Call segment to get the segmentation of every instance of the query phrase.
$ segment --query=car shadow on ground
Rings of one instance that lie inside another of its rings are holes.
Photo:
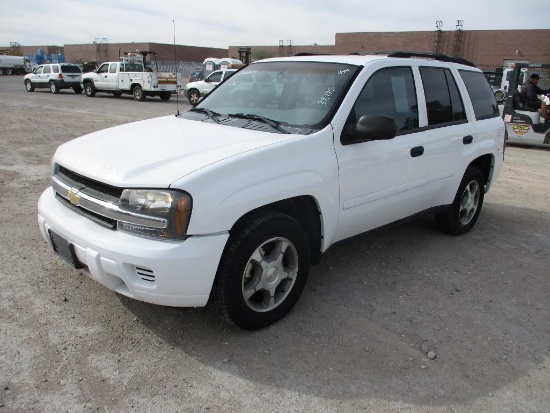
[[[339,399],[374,397],[417,404],[465,403],[490,394],[537,369],[549,354],[550,330],[548,326],[550,285],[547,274],[550,263],[550,216],[532,211],[486,203],[477,226],[467,236],[455,237],[438,232],[431,217],[427,216],[390,229],[378,230],[333,247],[324,256],[320,264],[313,267],[303,295],[291,313],[277,324],[256,332],[243,331],[226,325],[205,309],[180,309],[159,307],[120,297],[123,305],[133,313],[146,328],[170,345],[203,364],[247,380],[315,396]],[[533,220],[538,221],[538,233],[526,231]]]

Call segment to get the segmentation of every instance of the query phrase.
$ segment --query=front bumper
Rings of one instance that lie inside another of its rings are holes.
[[[203,236],[192,236],[184,241],[162,241],[142,238],[126,233],[105,228],[68,208],[56,199],[52,188],[48,188],[41,196],[38,205],[38,223],[43,237],[53,246],[50,234],[52,230],[72,244],[74,253],[79,262],[85,266],[85,272],[93,279],[119,294],[138,300],[154,304],[178,307],[198,307],[206,305],[221,256],[229,235],[225,233]]]

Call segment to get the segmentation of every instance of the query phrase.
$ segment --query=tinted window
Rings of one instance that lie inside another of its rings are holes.
[[[466,119],[463,105],[455,82],[449,69],[430,67],[421,67],[420,70],[426,100],[428,120],[428,125],[433,125],[449,123]]]
[[[355,122],[362,116],[366,114],[372,114],[385,115],[391,117],[396,121],[398,129],[398,134],[418,127],[418,121],[417,100],[412,72],[409,67],[393,67],[380,70],[371,76],[364,87],[355,104],[350,116],[355,118]]]
[[[499,112],[495,97],[490,86],[483,74],[484,73],[464,70],[459,70],[460,74],[465,84],[474,108],[475,115],[477,120],[480,120],[499,116]]]
[[[64,73],[81,73],[81,69],[78,66],[74,65],[61,65],[61,71]]]
[[[108,70],[109,65],[108,64],[105,64],[101,65],[97,72],[100,73],[106,73]]]
[[[208,77],[208,81],[211,82],[220,82],[222,77],[222,72],[215,72],[210,76]]]

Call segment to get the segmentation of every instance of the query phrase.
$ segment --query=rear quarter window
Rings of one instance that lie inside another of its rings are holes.
[[[496,100],[489,84],[483,73],[465,70],[458,70],[466,86],[469,95],[472,102],[476,118],[476,120],[481,120],[490,118],[499,117],[499,112]]]

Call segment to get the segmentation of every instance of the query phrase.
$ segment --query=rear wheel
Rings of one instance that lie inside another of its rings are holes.
[[[50,81],[49,84],[49,86],[51,93],[57,94],[59,92],[59,88],[55,82],[54,81]]]
[[[35,88],[34,87],[32,83],[28,78],[26,81],[25,79],[25,87],[28,92],[33,92]]]
[[[232,231],[221,259],[211,297],[211,303],[219,316],[228,322],[246,330],[255,330],[274,323],[288,313],[300,297],[306,282],[310,264],[310,252],[308,236],[302,226],[292,217],[273,211],[267,211],[252,216]]]
[[[171,93],[169,92],[161,92],[160,95],[159,94],[161,100],[166,101],[170,99],[171,97]]]
[[[90,97],[94,97],[96,93],[96,89],[95,88],[91,82],[87,82],[84,86],[84,89],[86,96]]]
[[[77,94],[81,94],[83,91],[82,87],[78,86],[77,87],[73,87],[74,92]]]
[[[14,70],[12,68],[9,68],[5,69],[6,76],[7,75],[12,75],[14,74]]]
[[[146,97],[145,93],[140,85],[135,85],[132,91],[134,99],[137,101],[144,101]]]
[[[484,198],[484,176],[478,168],[471,166],[466,171],[459,187],[453,203],[450,208],[446,213],[436,215],[436,222],[439,228],[446,232],[455,235],[459,235],[464,234],[471,230],[475,224],[481,211]]]

